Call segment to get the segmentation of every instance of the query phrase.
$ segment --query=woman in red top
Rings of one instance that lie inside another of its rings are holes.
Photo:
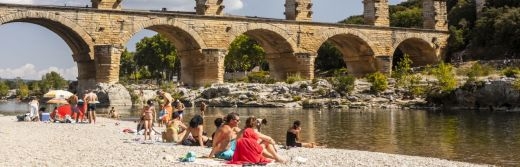
[[[266,164],[272,161],[272,160],[266,158],[262,155],[263,149],[257,141],[259,140],[258,136],[252,128],[247,128],[243,131],[242,138],[238,139],[235,151],[231,160],[229,163],[232,164]]]

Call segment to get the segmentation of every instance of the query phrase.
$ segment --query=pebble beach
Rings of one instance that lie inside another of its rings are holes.
[[[69,124],[34,122],[17,122],[15,116],[0,116],[0,140],[2,144],[0,151],[0,166],[135,166],[227,166],[225,162],[206,158],[197,158],[195,162],[179,162],[178,159],[190,151],[194,152],[199,157],[209,155],[210,148],[204,147],[191,147],[159,142],[147,142],[137,141],[143,137],[132,133],[123,133],[123,129],[136,127],[136,123],[129,121],[120,121],[104,118],[98,118],[97,124]],[[288,160],[286,164],[271,163],[267,166],[403,166],[472,166],[492,166],[490,165],[459,162],[435,158],[411,156],[352,150],[321,148],[298,148],[284,149],[278,148],[280,155]],[[156,127],[156,131],[160,132],[164,129]]]

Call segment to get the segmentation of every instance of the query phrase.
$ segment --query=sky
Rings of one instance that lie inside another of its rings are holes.
[[[50,30],[38,25],[29,23],[9,23],[0,26],[0,69],[0,79],[10,79],[18,77],[25,79],[32,79],[39,80],[43,74],[53,71],[60,73],[66,80],[76,80],[78,72],[76,63],[72,60],[72,51],[60,37]],[[231,15],[252,16],[283,19],[284,6],[285,0],[224,0],[225,7],[224,12]],[[363,7],[362,0],[313,0],[313,22],[337,22],[346,18],[352,15],[360,15],[363,11]],[[171,11],[194,11],[195,0],[123,0],[122,9],[157,10],[165,8]],[[0,3],[67,6],[82,6],[91,5],[91,0],[0,0]],[[125,46],[131,51],[135,51],[135,44],[144,37],[156,35],[154,31],[143,30],[135,35]],[[389,0],[390,4],[396,4],[406,0]]]

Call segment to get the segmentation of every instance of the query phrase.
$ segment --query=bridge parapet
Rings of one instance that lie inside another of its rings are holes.
[[[121,10],[121,4],[122,0],[91,0],[92,4],[92,7],[98,9],[118,10]]]

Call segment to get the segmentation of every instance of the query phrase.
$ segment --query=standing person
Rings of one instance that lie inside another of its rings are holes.
[[[147,140],[147,135],[148,137],[148,139],[151,140],[151,133],[153,113],[155,109],[154,110],[154,105],[152,100],[148,100],[147,103],[147,105],[143,108],[142,113],[142,117],[144,121],[144,140]]]
[[[204,117],[207,106],[207,104],[203,101],[201,101],[200,108],[201,116],[203,116]]]
[[[312,143],[299,143],[298,140],[300,139],[299,137],[301,130],[301,126],[300,128],[301,123],[299,120],[295,120],[297,121],[294,121],[293,126],[287,130],[286,137],[286,146],[289,147],[301,147],[314,148],[316,144]]]
[[[37,99],[35,98],[37,97],[32,97],[30,102],[29,103],[30,107],[30,111],[29,116],[32,122],[33,121],[39,121],[40,119],[38,110],[39,106],[39,103]]]
[[[83,123],[86,121],[85,114],[86,111],[88,106],[87,107],[87,103],[86,103],[82,100],[80,99],[78,102],[79,113],[78,118],[79,116],[79,120],[82,124]]]
[[[239,130],[238,125],[240,121],[239,114],[234,112],[227,115],[225,119],[225,123],[215,132],[215,134],[212,145],[212,149],[208,157],[213,158],[214,156],[220,159],[231,160],[234,153],[236,147],[236,143],[237,133]]]
[[[172,98],[171,94],[168,93],[161,90],[156,91],[157,95],[163,99],[163,104],[161,105],[161,109],[164,110],[166,114],[165,115],[163,118],[163,124],[165,124],[172,118],[173,112],[173,108],[171,104],[173,102],[173,98]]]
[[[96,115],[95,111],[96,107],[96,103],[98,103],[98,98],[96,94],[91,90],[90,90],[88,94],[85,95],[85,99],[84,100],[88,107],[87,106],[87,111],[88,115],[89,123],[96,123]]]
[[[75,117],[76,121],[77,124],[79,121],[79,114],[80,116],[79,112],[78,103],[79,100],[77,94],[76,96],[76,92],[74,92],[73,95],[70,96],[68,100],[68,101],[70,105],[73,117]]]
[[[185,105],[177,99],[175,102],[176,102],[176,104],[175,108],[177,111],[177,113],[179,113],[181,121],[183,118],[183,113],[185,109]]]

